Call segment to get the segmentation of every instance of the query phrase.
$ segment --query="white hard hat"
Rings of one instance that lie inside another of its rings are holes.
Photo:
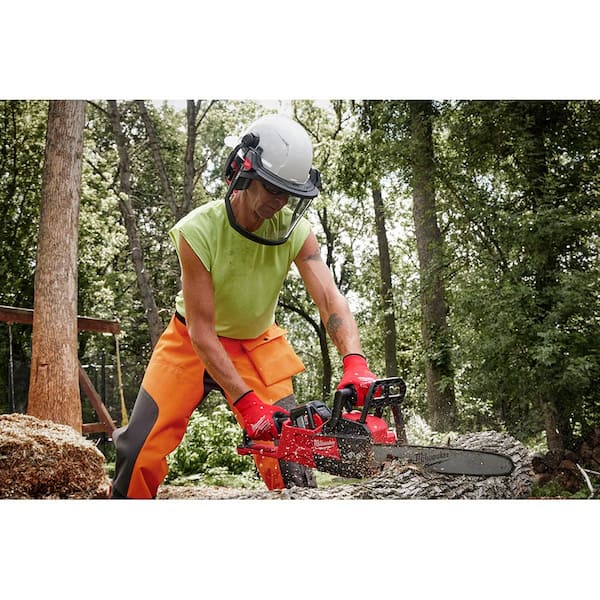
[[[306,198],[314,198],[319,194],[320,184],[320,176],[318,171],[312,167],[313,152],[311,140],[303,127],[291,118],[280,114],[272,114],[260,118],[249,126],[237,142],[227,161],[225,168],[226,180],[231,181],[236,175],[238,181],[234,188],[242,189],[249,184],[249,179],[258,179],[263,180],[295,196]],[[232,144],[231,136],[226,139],[226,143]]]

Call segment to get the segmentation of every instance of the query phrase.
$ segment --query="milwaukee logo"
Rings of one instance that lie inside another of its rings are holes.
[[[335,449],[336,445],[336,440],[332,439],[313,439],[313,447],[315,451],[322,452],[326,452]]]
[[[254,436],[262,433],[270,429],[270,423],[267,417],[263,415],[256,423],[252,424],[249,428]]]
[[[428,452],[418,452],[415,454],[415,458],[418,463],[426,464],[443,460],[447,459],[450,455],[450,452],[440,451],[430,451]]]

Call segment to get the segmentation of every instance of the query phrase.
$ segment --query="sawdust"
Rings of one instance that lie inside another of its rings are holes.
[[[25,499],[40,498],[49,499],[68,498],[77,499],[102,498],[107,496],[110,484],[105,472],[105,459],[102,453],[91,443],[70,427],[20,414],[0,415],[0,499]]]

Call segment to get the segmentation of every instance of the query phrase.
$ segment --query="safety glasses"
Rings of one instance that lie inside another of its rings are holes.
[[[260,181],[263,187],[268,193],[274,196],[289,196],[289,192],[283,190],[261,179]]]

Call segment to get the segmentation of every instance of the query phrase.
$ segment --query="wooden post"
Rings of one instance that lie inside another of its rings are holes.
[[[83,391],[90,401],[101,422],[97,428],[95,423],[90,425],[83,424],[82,429],[82,433],[88,433],[100,431],[104,431],[111,436],[116,427],[100,396],[96,391],[89,377],[80,364],[79,366],[79,381]]]

